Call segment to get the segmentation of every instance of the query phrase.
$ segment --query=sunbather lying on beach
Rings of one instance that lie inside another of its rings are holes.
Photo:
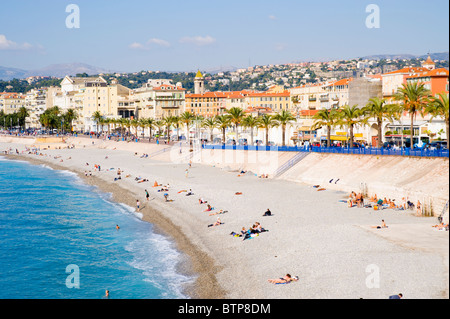
[[[199,204],[203,204],[208,202],[206,201],[204,201],[203,198],[200,198],[199,200]]]
[[[382,226],[371,226],[371,228],[375,228],[379,229],[384,228],[388,228],[388,227],[385,222],[383,218],[381,225]]]
[[[445,224],[442,222],[438,225],[431,226],[437,229],[438,230],[448,230],[449,226],[449,224]]]
[[[284,277],[275,279],[269,279],[268,282],[275,284],[284,284],[289,283],[293,281],[298,281],[298,276],[296,276],[292,277],[290,274],[286,274]]]
[[[213,227],[218,226],[223,224],[225,224],[221,222],[220,218],[217,218],[217,221],[214,223],[207,226],[209,227]]]
[[[214,210],[214,207],[210,207],[212,206],[209,204],[207,204],[207,208],[203,211],[205,212]]]
[[[229,211],[225,211],[221,210],[219,211],[214,213],[210,213],[209,216],[217,215],[220,214],[224,214],[228,212]]]

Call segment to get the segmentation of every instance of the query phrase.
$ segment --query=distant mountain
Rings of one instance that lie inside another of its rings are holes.
[[[382,54],[378,55],[373,55],[362,57],[362,59],[376,60],[387,59],[392,59],[390,60],[399,59],[414,59],[418,58],[421,59],[425,59],[429,56],[427,54],[423,55],[401,54]],[[431,58],[434,60],[449,60],[449,52],[445,52],[441,53],[430,53]]]
[[[16,78],[20,78],[18,79],[24,78],[27,72],[26,70],[19,69],[15,68],[11,68],[5,67],[0,66],[0,80],[10,80]]]
[[[40,69],[32,70],[25,70],[13,68],[3,67],[0,66],[0,80],[10,80],[15,78],[19,79],[23,79],[30,76],[45,76],[61,78],[67,75],[74,75],[83,73],[87,73],[89,75],[96,75],[102,73],[113,73],[114,71],[101,68],[82,63],[68,63],[66,64],[54,64]]]
[[[441,53],[431,53],[430,56],[433,60],[444,60],[448,61],[449,59],[449,52],[445,52]],[[418,58],[425,59],[429,56],[427,55],[423,55]]]
[[[36,70],[32,70],[27,73],[27,76],[50,76],[57,77],[61,78],[67,75],[71,75],[73,76],[77,74],[86,73],[89,75],[96,75],[102,73],[111,73],[115,71],[113,71],[81,63],[70,63],[66,64],[55,64]]]

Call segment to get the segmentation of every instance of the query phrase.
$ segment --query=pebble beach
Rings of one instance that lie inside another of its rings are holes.
[[[160,232],[172,238],[178,247],[188,258],[179,264],[180,271],[196,275],[195,285],[184,288],[191,298],[214,299],[383,299],[400,292],[408,299],[440,299],[449,297],[448,256],[449,232],[430,227],[437,223],[436,217],[415,217],[413,212],[388,209],[377,211],[366,208],[347,207],[348,192],[335,188],[320,191],[312,184],[274,178],[261,178],[253,170],[241,175],[238,166],[215,165],[184,161],[175,161],[168,156],[144,156],[152,153],[136,143],[117,142],[111,143],[75,137],[63,144],[40,145],[38,154],[30,152],[31,144],[2,138],[0,142],[0,151],[17,150],[6,158],[25,160],[35,164],[44,164],[53,168],[74,171],[86,183],[97,186],[100,192],[112,193],[113,200],[134,207],[139,199],[142,219],[155,225]],[[257,222],[267,231],[247,240],[230,235],[251,226]],[[289,274],[300,277],[298,281],[287,284],[271,284],[268,280]],[[215,209],[205,212],[206,204],[199,204],[200,197]],[[380,224],[384,218],[389,228],[379,229],[372,227]],[[219,217],[222,224],[210,227]],[[268,208],[273,216],[262,216]],[[157,191],[167,185],[169,190]],[[147,201],[145,189],[150,194]],[[194,195],[186,196],[190,190]],[[153,187],[155,182],[161,186]],[[165,192],[169,201],[164,199]],[[94,168],[100,164],[100,170]]]

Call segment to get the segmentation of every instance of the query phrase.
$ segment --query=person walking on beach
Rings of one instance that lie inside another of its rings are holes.
[[[147,190],[145,189],[146,195],[146,199],[148,202],[149,198],[149,194]]]
[[[185,177],[188,178],[189,171],[187,168],[185,171]]]
[[[136,201],[137,211],[140,212],[140,201],[138,200]]]

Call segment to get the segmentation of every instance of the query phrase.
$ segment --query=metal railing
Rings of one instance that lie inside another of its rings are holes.
[[[402,149],[396,149],[374,148],[353,148],[331,147],[312,147],[311,152],[324,153],[346,154],[365,155],[371,155],[404,156],[427,157],[449,157],[449,150],[441,150],[417,149],[411,150],[410,148]]]
[[[330,153],[339,154],[370,155],[395,156],[404,156],[427,157],[443,157],[441,158],[449,157],[449,150],[438,149],[434,150],[424,149],[417,149],[411,150],[410,148],[402,149],[371,148],[359,148],[337,147],[329,147],[285,146],[267,146],[235,145],[213,144],[202,144],[203,149],[239,150],[262,151],[300,152]]]

